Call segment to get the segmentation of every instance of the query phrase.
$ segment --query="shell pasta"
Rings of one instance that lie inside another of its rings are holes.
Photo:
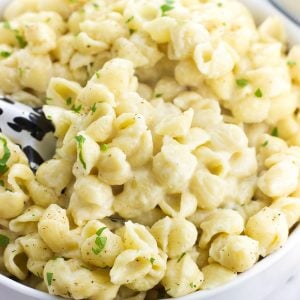
[[[300,217],[300,117],[299,113],[300,69],[300,45],[288,49],[284,28],[276,17],[270,17],[257,27],[249,11],[237,0],[50,0],[13,0],[6,9],[0,27],[0,92],[30,106],[42,106],[46,117],[54,124],[57,141],[55,155],[33,172],[25,155],[15,143],[0,132],[0,272],[50,294],[72,299],[109,300],[137,300],[179,297],[225,284],[253,266],[261,259],[282,247]]]

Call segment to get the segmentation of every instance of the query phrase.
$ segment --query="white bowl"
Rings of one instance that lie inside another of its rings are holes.
[[[300,250],[300,224],[292,233],[284,247],[256,264],[252,269],[240,275],[233,281],[225,285],[210,291],[202,291],[179,298],[182,300],[262,300],[279,286],[280,286],[296,273],[295,265],[299,265],[300,261],[299,248]],[[278,15],[282,17],[288,34],[290,44],[300,43],[300,29],[284,15],[267,2],[260,0],[239,0],[247,5],[259,23],[268,16]],[[51,296],[45,293],[33,289],[23,285],[1,275],[0,276],[0,299],[27,300],[31,300],[35,299],[42,300],[56,300],[61,298]],[[11,0],[0,0],[0,13],[10,1]]]
[[[300,7],[299,2],[298,2],[294,0],[268,0],[272,3],[280,10],[282,11],[282,13],[286,14],[291,18],[298,24],[300,25]]]

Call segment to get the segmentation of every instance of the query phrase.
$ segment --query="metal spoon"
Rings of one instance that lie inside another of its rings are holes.
[[[12,141],[20,146],[28,158],[31,168],[34,170],[45,161],[52,158],[55,152],[56,140],[54,136],[54,128],[51,121],[47,120],[43,112],[42,108],[32,108],[26,105],[14,101],[5,96],[0,96],[0,131]]]

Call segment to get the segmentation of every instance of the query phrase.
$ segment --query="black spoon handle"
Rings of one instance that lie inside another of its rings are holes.
[[[26,105],[14,101],[4,96],[0,96],[0,131],[10,139],[21,147],[28,158],[32,169],[34,170],[46,160],[52,158],[55,152],[56,140],[53,134],[54,128],[51,121],[47,120],[41,108],[32,108]]]

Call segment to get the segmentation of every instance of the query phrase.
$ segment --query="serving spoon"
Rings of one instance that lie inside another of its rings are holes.
[[[37,170],[38,166],[42,164],[43,162],[52,158],[55,152],[56,144],[56,139],[54,135],[54,128],[51,122],[45,116],[41,107],[39,108],[34,108],[12,100],[7,97],[0,96],[0,131],[11,140],[15,143],[19,145],[27,157],[29,161],[30,166],[33,171]],[[118,215],[113,215],[108,218],[113,222],[117,222],[124,225],[125,220]]]
[[[45,116],[41,107],[37,108],[33,108],[13,100],[5,96],[0,96],[0,131],[11,140],[15,143],[19,145],[24,152],[28,159],[31,169],[35,171],[38,167],[41,164],[45,161],[52,158],[55,152],[56,140],[54,136],[54,128],[51,122]]]

